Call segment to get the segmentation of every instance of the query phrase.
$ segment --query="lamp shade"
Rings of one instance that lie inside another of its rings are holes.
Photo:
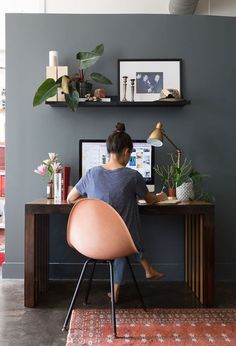
[[[159,121],[156,126],[151,132],[148,137],[147,142],[148,143],[154,146],[159,147],[163,145],[163,138],[162,125]]]

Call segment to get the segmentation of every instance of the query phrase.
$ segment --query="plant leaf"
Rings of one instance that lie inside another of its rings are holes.
[[[73,89],[71,90],[70,90],[69,94],[65,94],[65,100],[69,108],[74,112],[77,110],[79,103],[79,94],[77,90]]]
[[[96,46],[96,48],[92,50],[92,54],[93,53],[100,56],[103,54],[104,50],[104,44],[99,44],[101,45]]]
[[[79,61],[79,68],[83,70],[86,69],[94,64],[99,60],[101,56],[92,52],[80,52],[78,53],[77,53],[76,57]]]
[[[69,94],[69,89],[68,85],[70,78],[66,76],[62,76],[61,86],[62,90],[64,93],[65,94]]]
[[[40,85],[34,96],[33,103],[34,108],[35,106],[39,105],[44,102],[49,98],[56,95],[58,87],[61,85],[54,80],[55,79],[49,78],[48,78]]]
[[[111,80],[99,73],[96,73],[94,72],[90,74],[90,78],[96,82],[104,84],[112,84]]]

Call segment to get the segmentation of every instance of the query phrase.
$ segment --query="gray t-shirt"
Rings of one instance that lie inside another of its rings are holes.
[[[137,202],[137,197],[142,199],[148,192],[145,182],[141,174],[135,170],[126,167],[122,167],[114,170],[110,170],[106,169],[101,166],[97,166],[89,170],[84,177],[82,177],[76,185],[76,189],[81,195],[85,195],[90,198],[96,198],[104,201],[110,204],[121,216],[125,222],[130,232],[137,247],[141,250],[141,246],[139,234],[140,228],[140,220]]]

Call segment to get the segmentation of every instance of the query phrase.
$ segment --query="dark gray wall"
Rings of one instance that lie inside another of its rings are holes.
[[[181,147],[197,169],[210,175],[206,183],[207,190],[214,194],[216,199],[216,279],[221,280],[236,280],[236,257],[235,246],[236,240],[234,195],[236,191],[235,176],[236,165],[234,140],[236,120],[235,112],[236,32],[236,18],[200,16],[139,15],[33,15],[9,14],[7,18],[7,111],[6,134],[7,150],[6,227],[7,231],[6,244],[6,263],[3,269],[3,277],[22,277],[24,256],[24,203],[45,195],[46,184],[32,171],[49,152],[58,152],[64,164],[72,166],[72,183],[75,183],[78,176],[78,142],[80,138],[105,138],[113,129],[116,122],[121,121],[126,123],[127,130],[133,138],[145,138],[158,120],[162,122],[171,138]],[[73,113],[66,108],[54,108],[44,105],[32,108],[32,100],[36,89],[45,78],[45,67],[48,62],[48,50],[59,50],[60,65],[69,65],[70,73],[74,73],[77,67],[75,56],[79,50],[91,50],[102,41],[105,45],[105,53],[101,60],[94,66],[94,70],[103,73],[113,80],[114,84],[107,90],[114,96],[117,92],[117,58],[182,58],[184,62],[183,67],[183,91],[186,98],[192,100],[192,104],[182,108],[122,108],[79,109],[77,113]],[[183,276],[183,220],[178,218],[142,217],[144,245],[152,262],[167,273],[167,280],[181,280]],[[65,218],[57,216],[51,220],[51,245],[50,252],[52,277],[60,277],[73,275],[75,266],[69,264],[82,261],[65,243]],[[155,152],[160,163],[172,149],[167,144]]]

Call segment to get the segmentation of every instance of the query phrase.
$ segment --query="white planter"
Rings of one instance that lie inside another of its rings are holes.
[[[188,183],[184,183],[176,188],[176,198],[179,200],[184,201],[188,201],[190,199],[194,199],[194,195],[193,184],[192,182],[186,182]]]

